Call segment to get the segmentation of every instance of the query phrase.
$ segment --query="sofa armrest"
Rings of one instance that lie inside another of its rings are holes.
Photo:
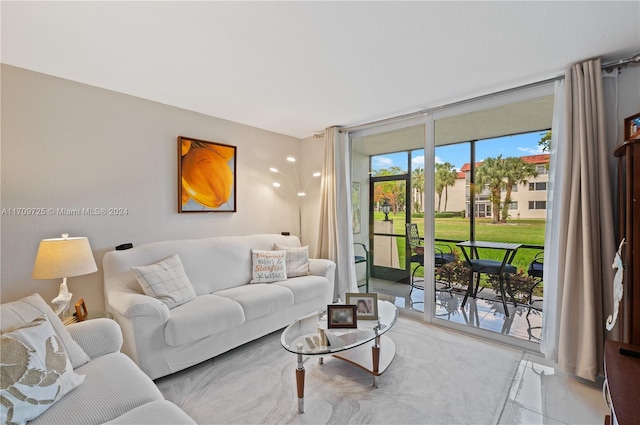
[[[110,353],[119,352],[123,342],[123,337],[119,325],[113,320],[105,318],[98,318],[96,319],[83,321],[67,326],[67,329],[72,337],[88,355],[92,359]]]
[[[309,270],[310,274],[324,277],[328,280],[330,285],[329,292],[327,295],[327,302],[330,303],[332,302],[334,295],[334,286],[336,265],[333,261],[326,259],[310,259],[309,266]]]
[[[157,316],[160,323],[165,323],[169,318],[169,309],[164,303],[157,299],[143,294],[118,290],[108,292],[108,308],[114,313],[120,316],[130,317],[139,316]]]
[[[315,275],[322,276],[327,278],[333,281],[335,276],[335,270],[336,266],[334,262],[330,260],[326,259],[309,259],[309,270],[310,274]]]

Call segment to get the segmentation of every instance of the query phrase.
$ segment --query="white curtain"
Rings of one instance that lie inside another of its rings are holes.
[[[358,292],[355,267],[352,230],[351,195],[350,151],[347,134],[340,134],[337,127],[332,127],[325,130],[325,157],[322,182],[321,186],[320,221],[317,253],[319,257],[329,259],[336,263],[336,269],[334,297],[344,300],[346,292]]]
[[[555,82],[554,111],[552,123],[552,137],[550,143],[549,177],[547,189],[547,210],[544,254],[548,260],[544,262],[544,288],[541,348],[547,359],[557,362],[557,343],[559,311],[559,307],[562,303],[562,293],[559,289],[560,273],[565,268],[564,261],[564,255],[559,255],[566,252],[566,239],[560,237],[562,226],[566,227],[562,213],[568,209],[568,197],[562,197],[564,170],[560,165],[566,160],[566,140],[564,136],[566,124],[565,103],[565,80]]]
[[[603,100],[601,65],[599,59],[572,66],[565,74],[564,100],[562,96],[562,82],[557,87],[551,146],[549,209],[545,245],[545,287],[542,350],[548,358],[556,362],[566,372],[594,381],[602,370],[603,356],[605,304],[613,276],[610,262],[615,249],[608,158],[611,153],[607,146]]]

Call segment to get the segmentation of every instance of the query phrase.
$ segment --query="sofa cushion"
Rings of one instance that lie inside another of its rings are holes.
[[[43,415],[30,422],[30,425],[46,424],[100,424],[114,419],[137,407],[149,402],[163,399],[162,394],[150,378],[128,357],[121,353],[111,353],[94,359],[77,370],[77,372],[87,375],[81,387],[69,393],[54,405]]]
[[[252,279],[249,283],[267,283],[279,281],[287,279],[286,268],[286,251],[273,251],[252,249]]]
[[[3,304],[0,307],[0,327],[2,334],[21,327],[39,317],[45,315],[61,340],[67,354],[74,369],[88,362],[90,358],[72,338],[67,330],[61,321],[51,308],[42,298],[39,294],[35,293],[31,295],[16,301]]]
[[[329,285],[326,278],[312,275],[285,280],[287,281],[277,282],[273,284],[287,288],[293,293],[295,303],[300,303],[318,297],[326,297],[326,295],[329,290]]]
[[[0,368],[1,394],[3,401],[0,408],[1,423],[15,423],[22,424],[39,416],[67,393],[82,383],[85,377],[75,373],[59,338],[47,318],[43,316],[10,332],[2,334],[0,344],[2,364]]]
[[[182,305],[171,310],[169,319],[165,326],[165,340],[168,345],[175,346],[195,341],[224,331],[241,324],[245,321],[245,317],[242,306],[234,300],[212,294],[200,296],[187,304]]]
[[[132,410],[115,419],[108,422],[105,424],[112,425],[151,424],[158,425],[171,425],[194,424],[197,423],[182,410],[174,404],[166,400],[158,400],[147,403]]]
[[[287,288],[274,284],[249,284],[216,292],[216,295],[228,298],[237,302],[242,306],[246,321],[257,319],[271,314],[278,311],[288,308],[294,304],[294,299],[293,292]]]
[[[173,255],[153,264],[145,266],[133,266],[131,269],[145,294],[156,298],[163,302],[170,309],[192,300],[196,297],[193,287],[186,274],[178,255]]]
[[[273,248],[276,250],[286,250],[286,270],[287,278],[290,278],[309,275],[309,246],[299,247],[288,247],[275,243]]]

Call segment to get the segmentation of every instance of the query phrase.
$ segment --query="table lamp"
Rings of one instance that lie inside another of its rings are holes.
[[[96,272],[97,268],[89,242],[86,237],[71,237],[67,234],[62,234],[62,238],[48,239],[41,240],[33,268],[32,279],[54,279],[63,278],[58,296],[51,301],[56,305],[55,313],[60,315],[68,309],[72,294],[68,292],[67,278]]]

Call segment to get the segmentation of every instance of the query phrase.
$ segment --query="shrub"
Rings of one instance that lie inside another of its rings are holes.
[[[518,303],[523,304],[527,304],[529,301],[529,293],[533,287],[539,280],[530,276],[522,271],[519,271],[515,274],[508,274],[505,280],[505,292]],[[499,280],[497,275],[491,275],[489,282],[495,291],[499,293],[500,288],[499,285]]]
[[[435,270],[436,278],[453,284],[457,283],[461,285],[467,285],[469,280],[469,276],[470,270],[466,261],[457,259],[455,261],[445,264]]]
[[[450,212],[444,211],[446,212],[435,212],[434,215],[435,218],[447,218],[460,217],[464,218],[464,211],[460,211]]]

